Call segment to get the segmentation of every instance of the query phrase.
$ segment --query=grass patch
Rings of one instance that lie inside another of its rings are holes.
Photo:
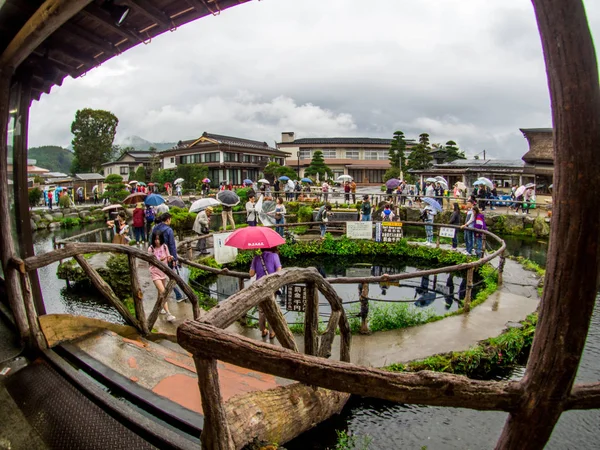
[[[464,375],[477,379],[487,379],[500,373],[506,373],[517,364],[523,363],[527,356],[532,344],[538,319],[537,313],[533,313],[520,323],[521,327],[508,328],[501,335],[483,341],[466,351],[434,355],[424,359],[410,362],[406,364],[392,364],[384,369],[396,372],[415,372],[426,370]]]

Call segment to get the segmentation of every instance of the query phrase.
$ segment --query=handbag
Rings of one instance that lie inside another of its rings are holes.
[[[210,232],[209,228],[208,227],[203,225],[202,227],[201,225],[201,233],[204,234],[209,234]]]

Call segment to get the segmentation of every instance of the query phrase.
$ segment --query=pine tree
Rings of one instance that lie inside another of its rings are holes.
[[[464,152],[459,150],[455,141],[449,140],[451,141],[446,142],[446,146],[445,149],[447,153],[446,162],[450,162],[459,159],[466,159]]]
[[[404,133],[401,131],[395,131],[389,151],[388,151],[391,168],[386,173],[386,177],[389,173],[390,177],[395,177],[391,174],[396,173],[398,174],[396,176],[402,177],[403,170],[406,164],[406,158],[405,154],[406,150],[406,143]]]
[[[304,172],[305,176],[319,176],[319,179],[325,179],[326,174],[329,178],[333,177],[333,171],[325,164],[323,154],[320,150],[313,151],[313,155],[310,166],[306,168]]]

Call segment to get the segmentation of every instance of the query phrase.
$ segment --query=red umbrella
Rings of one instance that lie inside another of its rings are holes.
[[[138,192],[137,192],[126,197],[123,201],[124,204],[129,204],[127,205],[135,204],[141,202],[143,202],[147,195],[146,193]]]
[[[276,232],[272,229],[267,227],[248,227],[238,229],[231,234],[225,241],[225,245],[241,249],[255,249],[260,248],[265,249],[281,245],[285,243],[285,240]]]
[[[167,188],[171,186],[171,183],[170,182],[166,182],[164,185],[165,188]]]

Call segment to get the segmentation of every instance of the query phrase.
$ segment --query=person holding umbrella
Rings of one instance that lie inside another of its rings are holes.
[[[172,229],[170,226],[172,217],[170,213],[167,212],[158,217],[157,223],[151,233],[162,233],[166,245],[172,258],[168,263],[169,267],[178,272],[177,266],[179,265],[177,251],[174,234]],[[174,287],[175,298],[178,303],[184,301],[185,298],[177,287]]]
[[[205,235],[210,233],[210,218],[213,211],[213,207],[207,207],[199,212],[195,220],[193,227],[193,231],[199,235]],[[207,239],[198,239],[196,249],[201,254],[206,254],[210,253],[206,250],[207,242],[206,244]]]
[[[474,243],[474,232],[469,229],[475,221],[475,217],[473,209],[475,201],[471,199],[467,203],[467,212],[466,217],[465,224],[461,226],[461,229],[464,229],[464,237],[466,249],[465,254],[467,255],[471,255],[473,251]]]
[[[154,230],[151,237],[151,244],[148,249],[149,253],[154,255],[160,262],[166,265],[172,262],[173,258],[170,254],[167,246],[165,242],[163,233]],[[159,268],[150,264],[149,269],[153,283],[157,289],[159,297],[164,292],[165,288],[165,281],[167,277]],[[176,320],[176,317],[170,313],[167,300],[165,300],[161,313],[167,314],[166,319],[169,322]]]
[[[285,219],[286,209],[282,198],[277,198],[276,202],[276,206],[274,212],[269,214],[273,214],[275,219],[276,224],[280,225],[285,223]],[[279,235],[283,237],[284,233],[284,227],[276,227],[275,230]]]
[[[329,215],[332,208],[330,204],[324,204],[320,209],[317,215],[316,220],[320,223],[320,231],[321,239],[325,239],[326,230],[327,228],[327,224],[329,220]]]
[[[150,239],[151,232],[153,224],[155,221],[156,216],[153,207],[150,205],[146,205],[145,216],[145,224],[146,230],[145,228],[146,240],[151,244],[153,243]]]
[[[280,271],[282,267],[279,256],[275,247],[262,250],[261,254],[254,257],[251,263],[249,274],[251,277],[256,275],[256,281],[267,275]],[[267,323],[264,312],[259,304],[258,308],[259,318],[259,328],[264,339],[268,333],[271,340],[275,338],[275,333],[269,323],[270,334],[266,327]]]
[[[255,197],[253,196],[248,199],[248,200],[245,206],[247,214],[247,225],[253,227],[257,225],[257,214],[255,206]]]

